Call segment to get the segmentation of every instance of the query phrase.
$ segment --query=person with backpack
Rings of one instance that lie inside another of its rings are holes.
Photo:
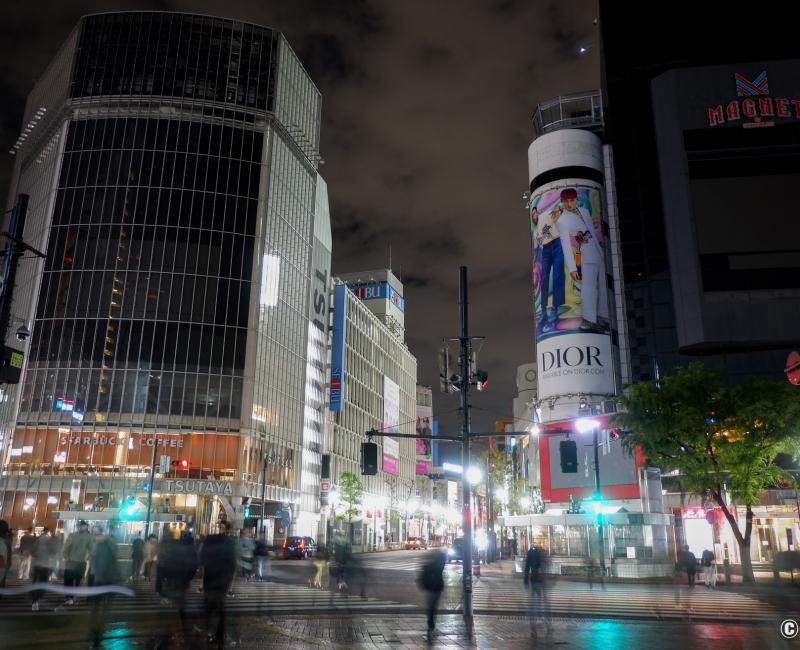
[[[439,600],[444,589],[444,582],[443,573],[447,558],[444,552],[438,551],[434,551],[423,566],[421,571],[420,580],[420,585],[426,593],[427,627],[427,640],[431,641],[435,629],[436,621],[436,614]]]
[[[703,551],[701,558],[701,564],[703,568],[705,586],[710,589],[716,589],[717,574],[717,570],[714,552],[707,549]]]

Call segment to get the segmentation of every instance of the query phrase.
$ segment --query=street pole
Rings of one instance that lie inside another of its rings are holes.
[[[601,496],[598,439],[598,430],[594,426],[593,431],[594,463],[595,491],[595,503],[599,505],[601,502]],[[598,523],[599,555],[599,559],[601,576],[605,577],[606,572],[605,561],[604,535],[602,513],[598,508],[597,517]]]
[[[265,503],[266,483],[266,474],[267,458],[262,449],[262,474],[261,507],[260,535],[262,540],[266,541],[266,535],[265,537],[266,527],[265,521],[266,509]]]
[[[470,505],[470,484],[468,478],[468,469],[470,465],[470,409],[468,396],[470,384],[470,340],[468,332],[468,304],[467,267],[461,265],[459,272],[461,334],[460,335],[460,388],[461,408],[463,416],[462,427],[462,503],[463,517],[462,521],[463,533],[462,581],[463,593],[463,617],[471,619],[473,614],[472,589],[472,517]]]
[[[148,489],[147,512],[145,532],[144,536],[145,540],[148,538],[151,520],[152,502],[153,487],[154,481],[156,457],[156,453],[158,445],[158,439],[154,439],[149,482]]]

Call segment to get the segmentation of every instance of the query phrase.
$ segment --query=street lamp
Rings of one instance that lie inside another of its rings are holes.
[[[594,499],[596,506],[598,533],[599,548],[600,554],[599,558],[601,575],[605,576],[605,561],[604,534],[602,516],[602,512],[599,506],[601,499],[601,491],[599,461],[599,453],[598,430],[600,423],[596,420],[590,418],[582,417],[575,422],[575,428],[579,433],[584,434],[591,431],[593,439],[592,445],[594,449],[594,470],[595,488]]]
[[[467,478],[470,484],[474,486],[481,482],[482,477],[482,473],[479,467],[474,466],[470,466],[467,470]]]

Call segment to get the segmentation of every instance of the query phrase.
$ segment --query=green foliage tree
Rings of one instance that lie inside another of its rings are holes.
[[[614,424],[632,432],[623,442],[630,450],[638,446],[648,461],[666,471],[678,470],[681,489],[709,498],[719,506],[730,526],[739,546],[744,580],[754,581],[750,552],[753,517],[752,506],[757,504],[764,491],[783,483],[793,483],[793,478],[774,463],[779,452],[797,453],[800,442],[800,390],[788,383],[776,383],[761,379],[751,379],[732,388],[724,385],[719,373],[699,363],[693,363],[657,381],[642,382],[628,387],[619,401],[622,411],[615,416]],[[745,527],[741,529],[731,504],[745,505]]]
[[[341,500],[347,505],[344,512],[336,516],[340,521],[347,520],[348,526],[348,538],[350,543],[353,544],[353,532],[352,519],[360,514],[360,507],[362,500],[364,488],[363,483],[359,476],[350,472],[345,472],[340,475],[338,488]]]

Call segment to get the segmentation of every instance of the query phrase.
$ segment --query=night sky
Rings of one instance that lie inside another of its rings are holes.
[[[443,336],[458,336],[458,266],[470,267],[470,333],[487,336],[478,364],[490,373],[489,392],[474,396],[473,430],[493,430],[494,419],[512,416],[516,366],[533,360],[529,230],[522,194],[528,188],[526,150],[532,138],[531,116],[538,102],[600,86],[599,33],[596,0],[533,2],[524,0],[340,2],[324,0],[196,2],[68,2],[15,3],[0,25],[0,89],[3,99],[0,120],[0,197],[5,205],[13,159],[7,152],[19,133],[25,96],[82,14],[130,9],[174,10],[219,15],[267,25],[283,32],[323,94],[322,154],[326,163],[320,170],[328,182],[333,223],[333,271],[338,273],[388,267],[390,246],[392,267],[405,283],[407,342],[419,362],[419,383],[434,386],[435,409],[447,431],[458,425],[454,415],[444,414],[458,407],[458,397],[438,394],[436,355]]]

